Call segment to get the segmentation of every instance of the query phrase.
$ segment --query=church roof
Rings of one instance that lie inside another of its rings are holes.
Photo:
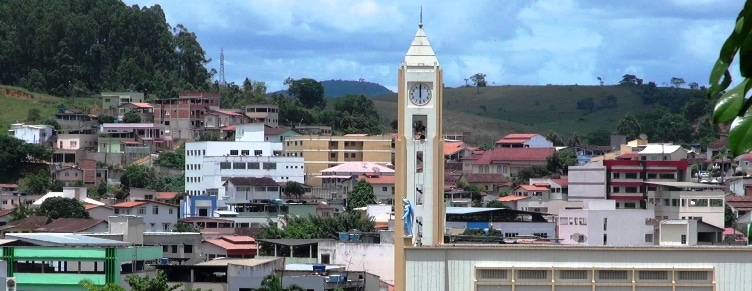
[[[438,65],[438,60],[429,42],[421,25],[416,33],[414,38],[405,56],[405,63],[412,65],[422,64],[427,66]]]

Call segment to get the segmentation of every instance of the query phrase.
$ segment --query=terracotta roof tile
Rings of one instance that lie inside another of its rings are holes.
[[[156,192],[156,195],[157,199],[169,200],[173,199],[177,196],[178,192]]]
[[[3,210],[0,210],[0,217],[3,217],[10,214],[11,212],[12,214],[13,209],[7,209]]]
[[[557,184],[558,184],[563,187],[568,187],[568,178],[560,178],[558,179],[552,179],[550,180]]]
[[[153,106],[151,104],[147,103],[136,102],[132,102],[130,103],[136,106],[136,107],[143,108],[153,108]]]
[[[101,207],[107,208],[111,209],[112,208],[104,205],[85,204],[84,203],[85,210],[89,210]]]
[[[220,238],[233,243],[243,243],[247,244],[256,243],[256,241],[253,237],[247,236],[237,236],[233,235],[235,236],[223,236]]]
[[[358,180],[364,179],[369,183],[373,185],[376,184],[395,184],[395,176],[391,176],[371,175],[362,175],[358,177]]]
[[[452,155],[465,149],[466,147],[465,143],[461,141],[444,141],[443,146],[443,151],[444,155]]]
[[[0,187],[7,188],[17,188],[19,187],[18,184],[0,184]]]
[[[111,207],[116,208],[132,208],[138,206],[149,204],[156,204],[174,207],[178,207],[178,205],[167,203],[157,201],[147,200],[137,200],[133,201],[128,201],[112,205],[111,206]]]
[[[255,244],[247,243],[233,243],[229,241],[219,238],[217,239],[205,239],[204,242],[210,243],[215,245],[223,249],[228,250],[246,250],[250,249],[254,250],[257,249],[257,245],[254,243]]]
[[[526,199],[531,197],[525,196],[517,196],[509,195],[507,196],[501,197],[497,199],[497,201],[502,202],[511,202]]]
[[[32,216],[25,218],[15,222],[12,224],[14,228],[28,228],[35,229],[43,226],[47,224],[49,220],[49,218],[45,216]]]
[[[67,218],[59,218],[44,226],[37,228],[36,231],[47,232],[74,233],[81,232],[92,228],[102,223],[107,223],[103,220],[95,219]]]
[[[288,131],[291,130],[291,129],[283,127],[275,127],[265,126],[264,130],[264,134],[267,135],[278,135]]]
[[[235,125],[231,125],[226,127],[225,127],[220,130],[222,131],[235,131],[236,127]]]
[[[533,185],[520,185],[517,189],[521,188],[526,191],[549,191],[550,189],[546,187],[537,186]]]

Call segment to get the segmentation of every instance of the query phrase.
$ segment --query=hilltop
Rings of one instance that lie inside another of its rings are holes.
[[[472,131],[471,141],[478,144],[489,143],[508,133],[517,132],[533,132],[545,135],[552,130],[566,137],[576,132],[581,136],[595,130],[607,130],[612,133],[620,120],[628,113],[637,114],[652,111],[653,107],[643,103],[643,89],[627,86],[582,86],[578,85],[546,86],[526,86],[508,85],[504,86],[481,87],[479,91],[474,87],[448,88],[444,89],[444,131]],[[376,107],[385,123],[395,119],[397,114],[396,93],[373,98]],[[612,104],[591,110],[578,109],[578,102],[590,99],[597,103],[601,100],[611,100]],[[678,90],[678,92],[689,92],[689,89],[659,88],[656,90]]]
[[[336,98],[348,95],[363,95],[367,97],[372,97],[383,96],[396,93],[377,83],[348,80],[326,80],[324,81],[319,81],[324,88],[324,98]],[[288,90],[281,90],[267,93],[268,97],[274,94],[285,94]]]
[[[0,134],[6,134],[12,123],[21,122],[27,122],[29,109],[36,108],[40,110],[40,116],[43,118],[53,117],[61,105],[67,108],[76,108],[90,110],[99,103],[95,103],[95,98],[64,98],[43,94],[31,92],[21,88],[0,85],[0,116]]]

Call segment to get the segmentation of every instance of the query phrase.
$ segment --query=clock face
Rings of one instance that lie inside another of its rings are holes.
[[[410,100],[413,104],[421,106],[426,104],[430,102],[431,98],[432,98],[431,91],[428,85],[423,83],[418,83],[413,85],[409,92],[408,92]]]

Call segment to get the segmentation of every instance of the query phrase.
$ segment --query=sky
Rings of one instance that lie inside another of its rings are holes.
[[[452,87],[464,85],[468,76],[483,72],[489,85],[596,85],[600,76],[606,84],[617,84],[624,74],[632,74],[661,86],[675,76],[707,86],[709,73],[723,43],[730,33],[743,2],[738,0],[634,0],[626,1],[598,0],[470,0],[466,1],[446,0],[419,1],[407,0],[237,0],[216,1],[194,0],[125,0],[125,4],[144,6],[161,5],[171,26],[182,24],[196,35],[211,62],[207,67],[219,70],[220,49],[224,49],[225,81],[240,83],[246,78],[265,82],[270,92],[286,88],[283,82],[287,77],[298,78],[360,80],[379,83],[396,92],[397,70],[417,30],[422,6],[424,30],[444,70],[445,85]]]

